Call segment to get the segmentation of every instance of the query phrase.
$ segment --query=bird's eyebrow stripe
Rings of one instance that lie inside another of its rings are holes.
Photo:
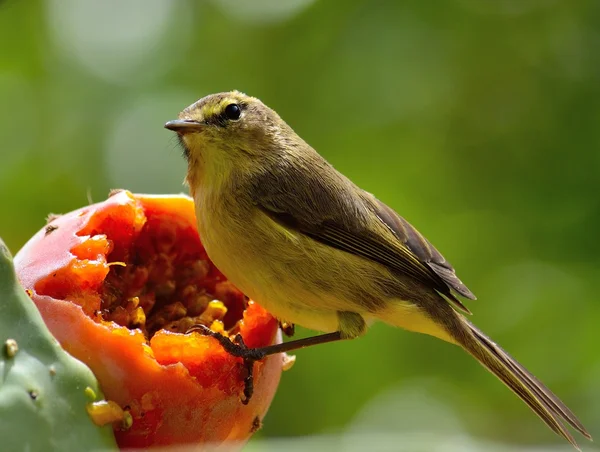
[[[202,116],[207,119],[218,116],[222,113],[226,106],[232,103],[240,103],[237,99],[229,97],[222,99],[218,104],[209,104],[202,107]]]

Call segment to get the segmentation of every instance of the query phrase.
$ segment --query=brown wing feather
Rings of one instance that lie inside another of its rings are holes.
[[[477,298],[456,275],[455,271],[451,264],[447,261],[437,249],[408,222],[389,207],[377,199],[373,199],[376,201],[375,212],[380,219],[387,225],[403,244],[418,257],[420,261],[424,263],[430,268],[452,289],[462,296],[473,300]]]
[[[393,246],[368,235],[357,235],[334,223],[328,222],[323,223],[317,228],[311,227],[286,213],[272,210],[261,204],[259,207],[273,220],[288,227],[296,230],[326,245],[375,261],[395,270],[403,273],[430,286],[446,296],[456,307],[465,313],[471,314],[470,310],[459,301],[451,292],[445,281],[429,267],[419,260],[408,247],[401,244]]]

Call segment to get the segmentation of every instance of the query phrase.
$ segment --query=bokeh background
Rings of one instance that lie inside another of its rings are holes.
[[[567,402],[596,436],[600,436],[600,306],[597,287],[600,275],[600,7],[597,1],[511,0],[449,0],[444,2],[351,0],[215,0],[206,2],[177,0],[5,0],[0,3],[0,233],[14,253],[38,230],[49,212],[65,212],[105,197],[111,187],[154,193],[181,193],[185,166],[173,135],[161,126],[194,100],[213,92],[236,89],[263,99],[341,171],[404,215],[448,257],[480,300],[469,304],[476,323],[542,379]],[[379,450],[501,450],[501,444],[513,444],[516,451],[533,444],[544,450],[561,443],[520,401],[462,351],[431,338],[376,325],[364,339],[299,351],[296,366],[286,374],[260,434],[250,443],[248,450],[308,449]]]

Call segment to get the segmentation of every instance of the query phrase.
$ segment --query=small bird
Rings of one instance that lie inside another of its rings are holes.
[[[282,321],[303,326],[326,334],[259,349],[249,349],[215,333],[204,332],[218,338],[226,349],[237,356],[256,361],[267,355],[336,340],[357,338],[365,334],[372,323],[377,320],[412,331],[428,334],[461,347],[504,383],[534,411],[552,430],[579,448],[565,424],[569,425],[591,440],[590,434],[567,406],[534,376],[464,317],[471,313],[458,298],[476,299],[474,295],[456,275],[454,268],[416,229],[389,207],[339,173],[271,109],[256,98],[234,91],[206,96],[183,110],[177,120],[167,122],[165,128],[177,132],[188,166],[186,180],[194,200],[199,232],[209,257],[228,279],[246,294]]]

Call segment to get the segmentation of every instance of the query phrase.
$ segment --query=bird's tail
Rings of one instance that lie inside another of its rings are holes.
[[[458,319],[462,328],[449,328],[455,341],[505,384],[539,416],[554,432],[563,437],[579,450],[578,445],[564,424],[567,423],[590,440],[592,438],[581,423],[565,404],[534,376],[500,347],[463,317],[457,313],[454,318]]]

